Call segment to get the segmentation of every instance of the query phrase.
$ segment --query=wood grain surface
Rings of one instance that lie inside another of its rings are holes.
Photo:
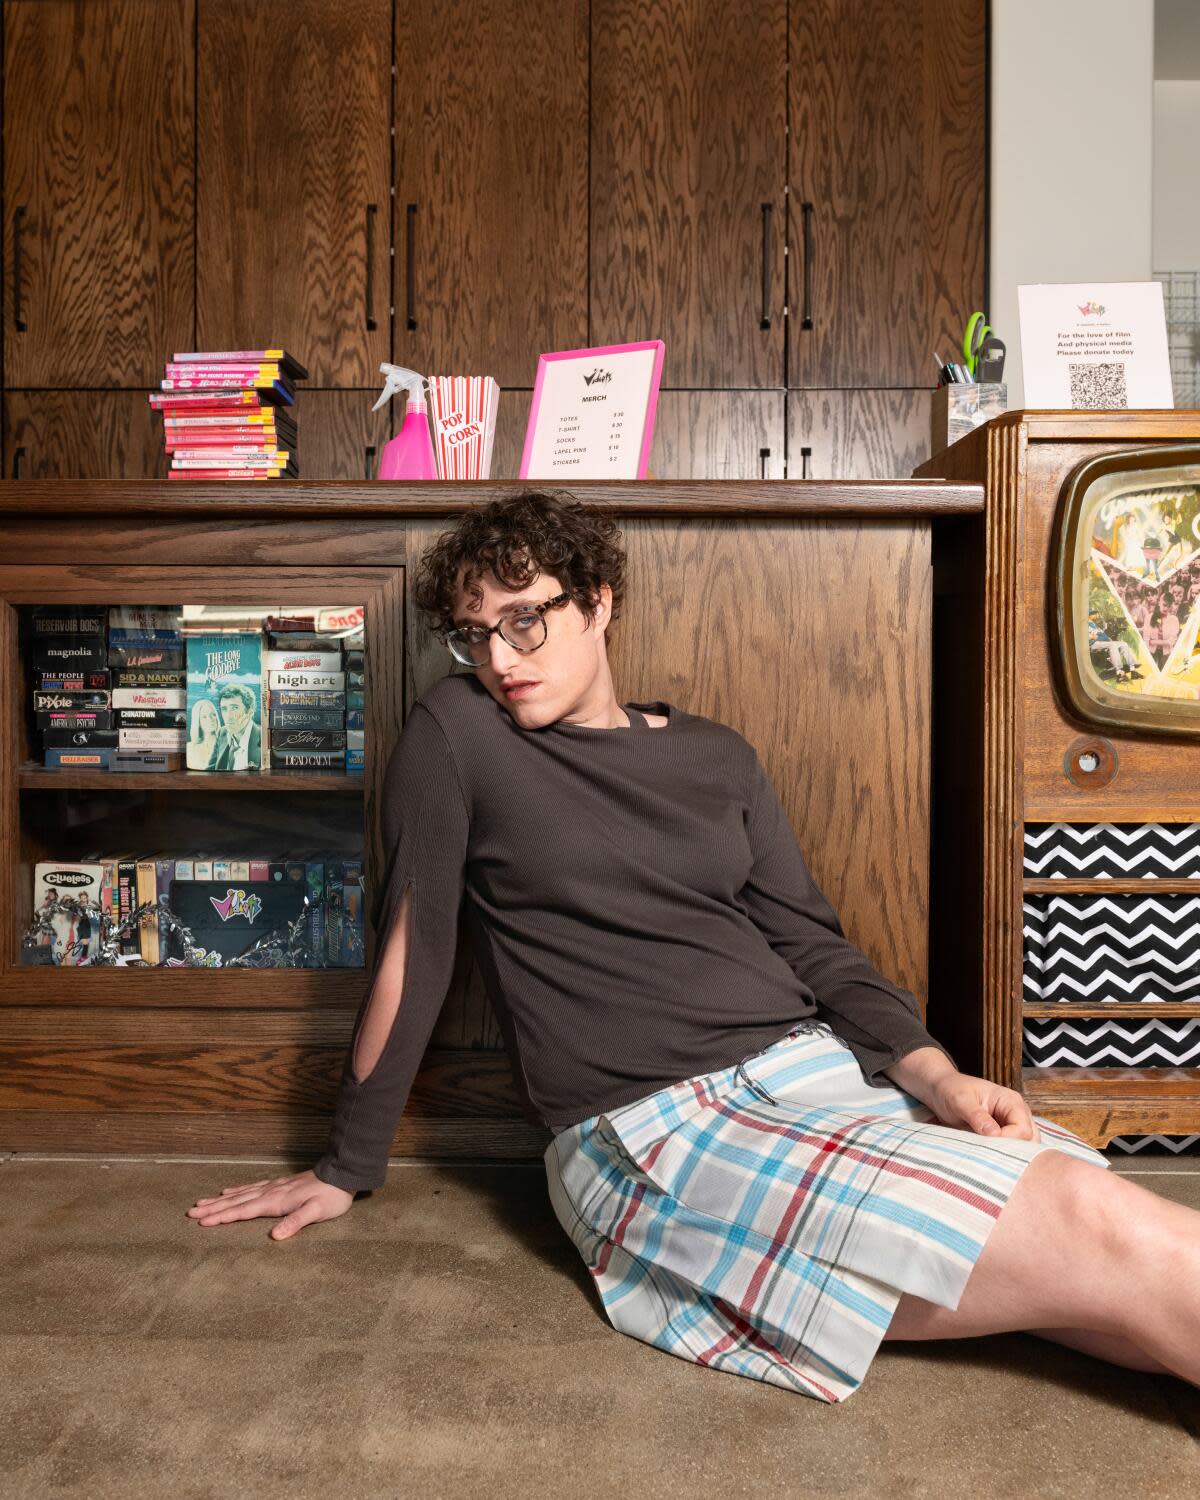
[[[164,351],[190,347],[193,331],[193,260],[194,0],[131,4],[126,0],[7,0],[4,9],[4,380],[7,387],[147,387],[161,378]],[[25,208],[20,234],[21,312],[27,331],[15,328],[12,281],[14,212]]]
[[[711,0],[593,0],[591,78],[591,341],[597,345],[660,337],[666,342],[663,387],[765,387],[783,384],[784,210],[787,40],[786,0],[765,0],[739,7]],[[763,204],[770,204],[768,301],[763,305]]]
[[[395,430],[396,406],[393,402],[374,413],[371,409],[379,390],[311,390],[302,388],[293,409],[295,414],[300,473],[304,480],[374,481],[378,475],[384,447]]]
[[[901,7],[884,0],[807,0],[789,7],[791,77],[789,155],[789,385],[803,387],[915,387],[934,382],[933,348],[952,359],[971,311],[983,305],[985,146],[985,0],[917,0]],[[806,307],[804,204],[811,203],[811,306]]]
[[[488,373],[504,386],[532,387],[540,352],[587,345],[588,7],[586,0],[445,1],[399,8],[395,60],[395,154],[394,361],[429,374]],[[410,243],[414,327],[408,327]]]
[[[780,480],[784,478],[784,392],[778,391],[665,391],[660,395],[648,467],[650,480]]]
[[[6,478],[23,480],[165,480],[170,466],[165,452],[162,419],[147,402],[148,391],[9,390],[3,393],[3,444]]]
[[[392,7],[388,0],[290,0],[285,12],[258,5],[200,4],[198,38],[197,190],[196,347],[212,351],[283,347],[306,368],[311,386],[376,386],[379,363],[390,358],[390,108]],[[368,204],[377,206],[373,221],[373,288],[367,286]],[[372,303],[376,328],[367,328],[368,301]]]
[[[930,389],[911,390],[820,390],[790,391],[787,396],[788,479],[907,479],[930,452]]]
[[[57,515],[75,518],[128,515],[207,518],[288,519],[298,525],[319,518],[339,517],[348,525],[363,519],[439,517],[447,524],[465,508],[519,493],[528,486],[519,482],[439,482],[311,483],[300,480],[278,485],[232,481],[75,483],[52,481],[0,485],[0,516]],[[978,483],[950,483],[939,480],[806,482],[672,480],[575,482],[568,488],[537,485],[608,509],[621,516],[696,516],[759,518],[837,515],[880,518],[977,514],[983,511],[983,487]]]

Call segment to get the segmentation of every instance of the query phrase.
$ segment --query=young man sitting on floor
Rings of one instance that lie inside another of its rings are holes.
[[[383,1186],[390,1144],[452,976],[459,909],[502,1028],[526,1111],[555,1134],[544,1156],[553,1210],[587,1262],[612,1325],[678,1356],[836,1401],[857,1389],[881,1341],[956,1338],[1023,1329],[1129,1367],[1200,1379],[1200,1216],[1106,1170],[1106,1159],[1064,1129],[1032,1115],[1019,1093],[962,1072],[923,1026],[914,997],[885,980],[851,942],[813,881],[781,804],[751,745],[734,729],[662,702],[619,704],[609,672],[605,638],[624,598],[625,556],[612,520],[534,491],[469,512],[422,559],[417,600],[466,672],[443,678],[413,706],[387,771],[382,808],[389,869],[375,908],[379,946],[346,1061],[328,1150],[312,1170],[233,1186],[187,1210],[203,1226],[271,1216],[275,1240],[348,1211],[358,1190]]]

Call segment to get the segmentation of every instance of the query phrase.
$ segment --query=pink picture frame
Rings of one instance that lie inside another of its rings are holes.
[[[624,344],[586,348],[540,354],[519,474],[520,479],[526,479],[533,451],[544,385],[549,365],[565,361],[592,362],[604,358],[654,350],[655,355],[644,415],[637,473],[637,479],[646,479],[665,350],[663,340],[649,340]],[[583,480],[599,476],[580,475]]]

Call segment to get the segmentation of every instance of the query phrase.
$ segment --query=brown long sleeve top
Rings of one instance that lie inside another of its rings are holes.
[[[355,1025],[356,1039],[404,891],[413,888],[405,973],[397,1017],[374,1069],[356,1081],[348,1049],[327,1150],[314,1169],[319,1179],[351,1191],[383,1185],[390,1144],[451,980],[460,912],[504,1036],[524,1110],[533,1122],[559,1130],[693,1076],[725,1067],[778,1039],[806,1016],[825,1020],[849,1046],[872,1084],[907,1052],[937,1043],[923,1026],[914,996],[886,980],[850,941],[812,877],[781,803],[752,746],[733,728],[664,703],[628,704],[629,728],[595,728],[564,723],[524,730],[472,675],[452,675],[440,681],[413,706],[386,772],[382,816],[390,863],[375,903],[377,957]],[[642,711],[668,715],[668,725],[652,729]]]

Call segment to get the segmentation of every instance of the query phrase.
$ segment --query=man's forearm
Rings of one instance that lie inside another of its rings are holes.
[[[937,1047],[922,1046],[908,1053],[884,1072],[903,1091],[924,1102],[928,1102],[927,1096],[933,1084],[942,1077],[958,1071],[946,1054]]]

